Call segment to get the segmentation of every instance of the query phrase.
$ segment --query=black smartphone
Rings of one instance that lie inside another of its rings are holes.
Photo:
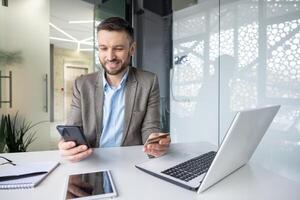
[[[57,127],[56,127],[58,131],[65,141],[74,141],[76,144],[76,146],[81,145],[87,145],[90,149],[90,146],[85,137],[83,133],[83,129],[81,126],[71,125],[57,125]]]

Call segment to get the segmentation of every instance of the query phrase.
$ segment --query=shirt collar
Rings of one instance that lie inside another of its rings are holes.
[[[122,88],[120,87],[124,87],[126,81],[128,76],[129,71],[129,67],[123,76],[119,84],[116,88],[117,89]],[[107,81],[105,76],[105,72],[104,69],[102,74],[103,80],[103,89],[105,92],[108,87],[112,88]]]

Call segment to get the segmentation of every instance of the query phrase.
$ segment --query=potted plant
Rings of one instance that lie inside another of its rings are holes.
[[[6,116],[4,115],[1,116],[0,127],[0,153],[4,152],[5,151],[6,143],[6,130],[5,132],[6,126]]]
[[[26,119],[20,119],[18,114],[17,112],[13,118],[10,117],[10,114],[4,115],[2,115],[0,127],[0,150],[8,152],[26,152],[28,147],[36,138],[35,136],[36,132],[31,130],[33,129],[32,128],[43,122],[34,123],[26,121]],[[5,143],[5,145],[3,145],[3,140]]]

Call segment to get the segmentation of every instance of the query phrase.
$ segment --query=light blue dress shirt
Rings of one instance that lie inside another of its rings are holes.
[[[124,124],[125,102],[125,85],[128,75],[128,69],[122,79],[118,87],[111,87],[107,81],[103,72],[103,88],[104,94],[103,117],[103,128],[100,140],[100,147],[114,147],[121,146],[124,129]]]

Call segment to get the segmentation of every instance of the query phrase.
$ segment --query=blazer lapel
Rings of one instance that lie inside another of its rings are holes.
[[[124,126],[124,131],[122,140],[122,144],[124,144],[124,142],[127,136],[130,122],[132,117],[134,103],[135,101],[136,87],[137,89],[137,82],[132,67],[129,67],[129,71],[128,78],[126,83],[125,92],[125,107]]]
[[[101,72],[100,71],[98,76],[97,81],[95,85],[95,100],[94,105],[95,103],[96,121],[96,147],[99,147],[99,144],[102,131],[103,127],[102,120],[103,122],[103,104],[104,100],[103,87],[103,77]]]

